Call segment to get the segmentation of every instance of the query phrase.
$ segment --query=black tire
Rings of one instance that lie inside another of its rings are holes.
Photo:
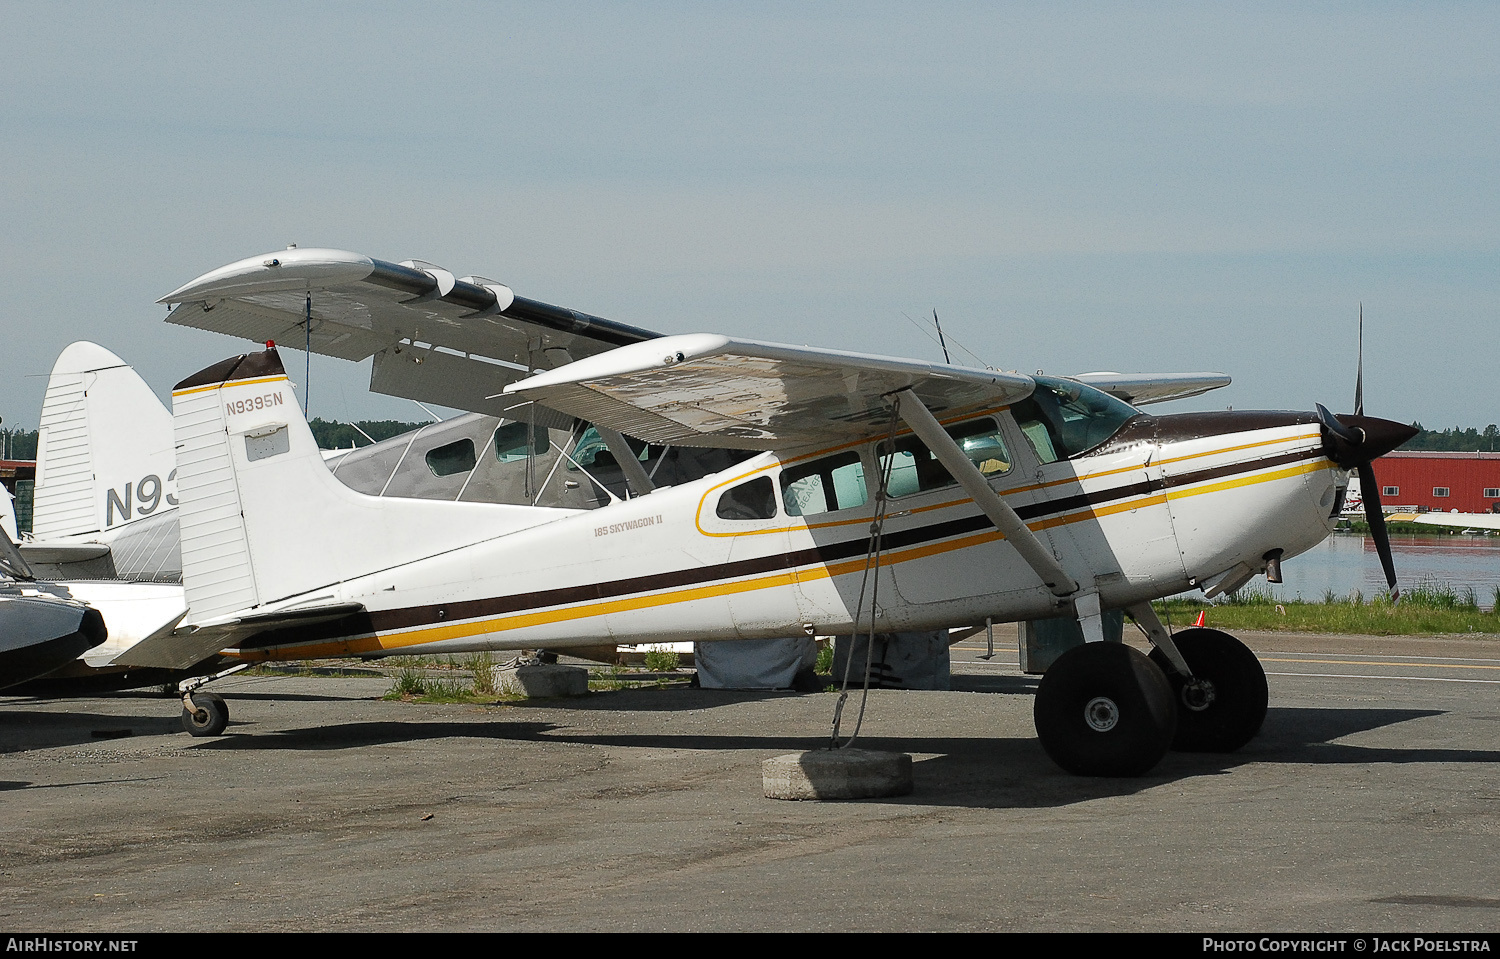
[[[1182,630],[1172,637],[1196,678],[1211,684],[1212,700],[1204,704],[1203,690],[1189,689],[1185,680],[1174,671],[1161,649],[1154,649],[1150,657],[1167,675],[1178,710],[1177,731],[1172,745],[1175,750],[1193,752],[1233,752],[1248,743],[1261,729],[1268,709],[1268,686],[1264,671],[1253,651],[1231,635],[1218,630],[1198,627]]]
[[[181,717],[183,728],[194,737],[216,736],[222,734],[227,726],[229,715],[227,703],[217,694],[210,692],[197,692],[192,694],[192,701],[199,708],[195,711],[184,706]]]
[[[1059,657],[1045,673],[1035,696],[1034,721],[1043,749],[1063,770],[1077,775],[1117,777],[1140,776],[1154,767],[1166,753],[1173,739],[1177,714],[1172,688],[1164,674],[1146,655],[1120,642],[1094,642],[1072,648]]]

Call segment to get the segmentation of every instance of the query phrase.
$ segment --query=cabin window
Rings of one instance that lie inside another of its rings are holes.
[[[1450,488],[1444,487],[1435,487],[1432,494],[1434,498],[1445,498],[1450,496]]]
[[[471,471],[476,465],[475,448],[472,439],[465,438],[430,450],[426,453],[426,463],[433,474],[440,477]]]
[[[547,429],[541,426],[533,426],[520,422],[502,424],[494,433],[494,443],[497,460],[502,463],[514,462],[526,459],[530,455],[539,454],[549,449],[549,435]]]
[[[1382,488],[1382,496],[1400,496],[1400,488],[1397,486],[1386,486]]]
[[[1500,498],[1500,488],[1485,488],[1483,492],[1483,498]]]
[[[863,464],[858,452],[846,452],[785,469],[781,475],[782,498],[788,514],[794,516],[805,516],[858,507],[865,504],[868,496]]]
[[[880,444],[877,453],[882,469],[890,468],[888,491],[893,498],[954,485],[956,482],[931,451],[916,436],[906,436],[895,441],[893,458],[889,442]],[[1011,459],[994,419],[984,418],[949,427],[946,431],[959,445],[984,476],[990,477],[1009,472]]]
[[[1103,444],[1129,420],[1138,415],[1138,411],[1126,403],[1097,389],[1062,378],[1037,376],[1034,394],[1012,406],[1012,414],[1043,464],[1084,454]]]
[[[777,516],[777,505],[772,482],[769,477],[759,477],[729,489],[720,498],[716,511],[718,517],[729,520],[750,520],[769,519]]]

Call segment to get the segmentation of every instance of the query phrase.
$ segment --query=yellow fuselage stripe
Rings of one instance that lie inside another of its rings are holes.
[[[174,398],[227,387],[235,387],[283,381],[290,379],[284,374],[270,376],[217,383],[175,391],[171,394]]]

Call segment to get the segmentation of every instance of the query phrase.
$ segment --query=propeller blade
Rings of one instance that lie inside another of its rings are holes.
[[[1381,489],[1371,462],[1359,466],[1360,489],[1367,521],[1386,579],[1389,592],[1393,603],[1398,602],[1400,595],[1389,538],[1380,498]]]
[[[1362,344],[1363,334],[1362,305],[1361,301],[1359,308],[1358,358],[1354,410],[1355,415],[1364,416],[1362,361]]]

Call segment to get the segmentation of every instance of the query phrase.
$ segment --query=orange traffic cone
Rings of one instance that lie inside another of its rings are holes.
[[[1201,611],[1193,625],[1196,628],[1201,628],[1205,626],[1205,621],[1206,611]]]

